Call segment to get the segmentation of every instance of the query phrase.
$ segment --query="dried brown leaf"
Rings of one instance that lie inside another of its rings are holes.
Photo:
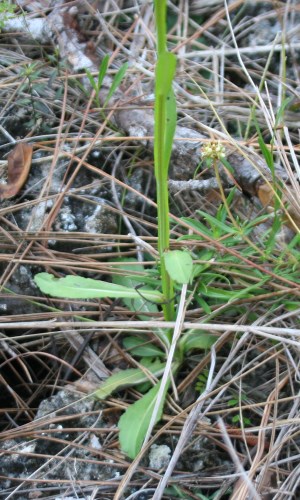
[[[292,189],[290,193],[286,190],[285,190],[282,197],[282,201],[286,207],[286,211],[293,220],[294,224],[292,224],[287,215],[284,216],[283,221],[289,227],[295,232],[296,227],[300,228],[300,223],[299,208],[294,204],[294,199],[297,199],[297,196]],[[270,185],[264,183],[259,186],[257,191],[257,195],[259,199],[263,206],[269,206],[273,207],[275,202],[274,188]],[[290,194],[294,196],[291,197]]]
[[[28,176],[30,169],[32,157],[33,147],[32,145],[28,144],[19,143],[11,152],[8,156],[8,182],[4,185],[0,185],[0,198],[4,199],[8,199],[16,195],[20,190],[24,184]]]

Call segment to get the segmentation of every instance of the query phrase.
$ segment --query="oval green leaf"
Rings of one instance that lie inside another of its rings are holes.
[[[190,280],[192,274],[193,268],[193,261],[191,256],[189,252],[185,251],[177,250],[165,252],[164,257],[165,265],[168,273],[172,280],[180,284],[188,284]]]
[[[141,448],[150,423],[151,418],[160,386],[160,382],[153,387],[139,400],[129,407],[119,420],[119,440],[122,451],[129,457],[134,460]],[[169,385],[167,383],[155,422],[156,424],[161,418],[165,399]]]

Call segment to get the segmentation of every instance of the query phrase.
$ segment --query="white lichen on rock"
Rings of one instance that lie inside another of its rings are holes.
[[[154,470],[159,470],[167,467],[168,463],[169,465],[171,451],[170,447],[166,445],[155,445],[155,444],[151,446],[149,456],[149,467],[153,469]]]

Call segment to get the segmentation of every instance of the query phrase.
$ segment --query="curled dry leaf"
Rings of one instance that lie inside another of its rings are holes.
[[[19,143],[11,152],[8,156],[8,180],[7,184],[0,184],[0,198],[5,199],[11,198],[16,195],[24,184],[27,178],[30,169],[33,149],[33,145],[27,144]]]
[[[300,230],[300,223],[299,208],[294,200],[297,200],[297,195],[291,187],[288,192],[287,189],[283,191],[282,197],[282,201],[286,207],[286,211],[293,220],[294,224],[292,224],[288,217],[285,215],[282,221],[295,232],[297,226]],[[257,195],[261,203],[265,206],[269,206],[273,207],[275,202],[274,189],[272,186],[264,183],[259,186],[257,191]]]

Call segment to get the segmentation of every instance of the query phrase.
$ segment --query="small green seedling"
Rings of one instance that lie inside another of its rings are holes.
[[[252,425],[252,424],[251,420],[247,417],[243,415],[241,416],[240,412],[236,414],[232,416],[231,415],[231,420],[232,424],[236,425],[237,424],[241,425],[243,427],[248,427]],[[243,395],[239,398],[240,397],[234,397],[227,402],[229,403],[227,403],[230,408],[239,407],[242,401],[243,402],[247,400],[245,399],[247,399],[245,395]]]
[[[99,98],[99,93],[102,87],[103,81],[105,76],[107,72],[109,60],[109,55],[106,55],[103,59],[99,68],[98,77],[99,78],[95,79],[91,72],[86,67],[85,71],[91,86],[95,92],[95,100],[97,107],[105,109],[109,101],[120,85],[123,79],[128,68],[128,62],[124,63],[117,72],[114,77],[102,107]]]

